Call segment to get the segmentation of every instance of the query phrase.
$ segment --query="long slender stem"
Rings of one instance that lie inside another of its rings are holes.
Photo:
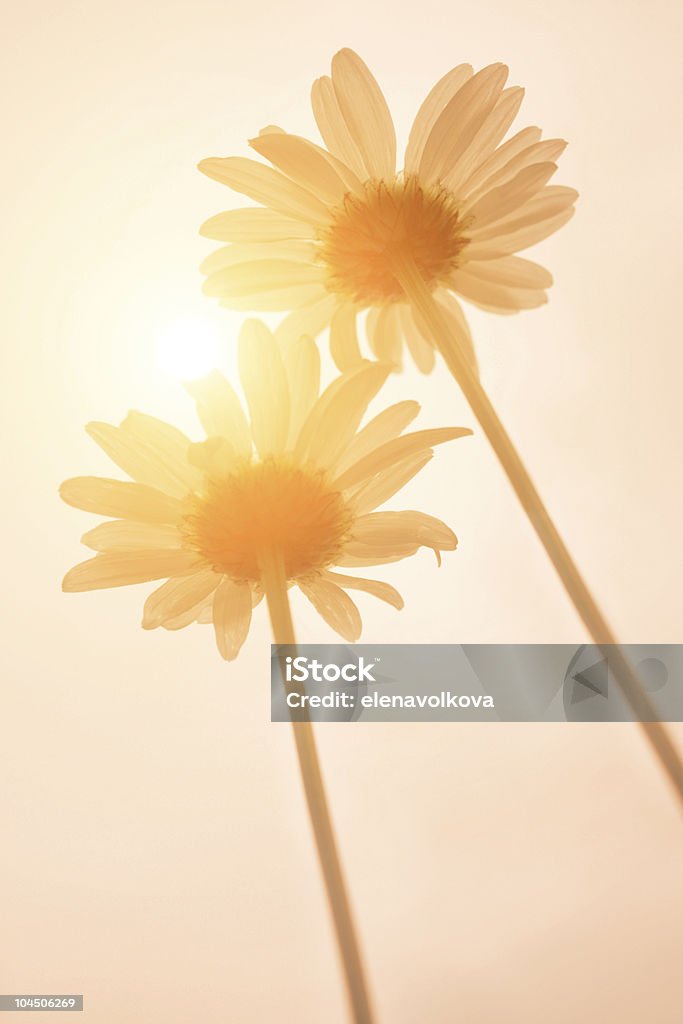
[[[624,653],[579,571],[546,508],[521,459],[478,378],[453,335],[448,321],[413,263],[404,263],[395,267],[395,272],[414,308],[428,330],[437,349],[442,355],[452,375],[460,387],[500,462],[521,504],[546,551],[579,615],[593,640],[605,656],[624,695],[676,792],[678,798],[683,804],[683,761],[667,730],[659,720],[654,708],[637,675]]]
[[[344,971],[349,1002],[354,1024],[372,1024],[374,1019],[360,950],[322,776],[312,724],[308,719],[292,722],[299,765],[308,808]],[[268,607],[275,644],[294,645],[295,639],[283,559],[278,552],[269,551],[262,554],[261,563],[262,582]]]

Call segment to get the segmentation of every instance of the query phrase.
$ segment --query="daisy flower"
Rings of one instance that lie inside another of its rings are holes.
[[[409,285],[410,273],[417,275],[433,296],[454,337],[473,363],[472,341],[458,298],[496,313],[512,313],[544,304],[552,277],[542,266],[514,254],[548,237],[571,217],[576,190],[549,184],[566,143],[559,139],[542,140],[538,127],[526,127],[503,142],[519,110],[524,89],[505,86],[509,69],[499,62],[474,73],[470,64],[460,64],[438,81],[421,106],[413,124],[401,168],[397,169],[395,129],[384,96],[368,68],[354,52],[344,48],[333,58],[331,77],[318,78],[312,89],[312,108],[325,147],[270,126],[249,144],[268,164],[239,157],[203,159],[201,171],[261,205],[220,213],[202,225],[205,236],[228,243],[205,261],[206,292],[233,309],[292,311],[282,327],[283,335],[316,334],[329,326],[332,355],[342,371],[360,359],[356,330],[357,313],[368,309],[367,332],[375,356],[399,366],[405,341],[419,369],[427,373],[433,366],[435,341]]]
[[[416,401],[401,401],[358,427],[391,368],[365,360],[339,376],[319,394],[319,353],[312,339],[299,339],[282,348],[260,321],[247,321],[240,336],[239,369],[249,415],[228,381],[218,372],[188,385],[208,439],[195,444],[173,426],[132,411],[119,427],[101,423],[89,423],[88,433],[131,480],[79,477],[64,482],[59,493],[69,505],[110,518],[85,534],[82,542],[98,554],[68,571],[63,582],[64,591],[84,591],[165,579],[145,601],[142,627],[175,630],[195,622],[212,622],[220,655],[229,660],[236,657],[248,633],[253,609],[264,594],[264,571],[275,562],[281,564],[287,586],[296,585],[333,629],[349,642],[359,639],[362,619],[349,591],[364,591],[400,609],[404,602],[394,586],[345,571],[402,560],[425,546],[437,554],[456,548],[456,536],[442,521],[418,511],[376,511],[431,460],[433,446],[472,432],[462,427],[403,432],[420,410]]]

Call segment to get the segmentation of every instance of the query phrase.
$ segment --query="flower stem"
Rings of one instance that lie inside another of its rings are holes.
[[[312,724],[306,717],[292,722],[299,766],[310,818],[345,976],[348,997],[355,1024],[372,1024],[374,1017],[372,1012],[362,959],[323,781]],[[262,583],[267,603],[275,643],[292,646],[296,643],[288,595],[283,556],[278,552],[263,552],[260,563]]]
[[[665,726],[659,721],[655,710],[635,671],[623,651],[617,644],[616,638],[582,577],[479,379],[452,333],[447,319],[414,264],[407,262],[396,266],[395,273],[414,309],[428,330],[437,350],[441,353],[452,375],[460,387],[561,580],[577,612],[593,640],[609,663],[618,684],[674,788],[679,801],[683,802],[683,762]]]

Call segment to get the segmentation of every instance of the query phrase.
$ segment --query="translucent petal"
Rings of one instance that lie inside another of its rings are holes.
[[[247,637],[250,627],[252,611],[252,592],[249,583],[237,583],[225,576],[220,583],[213,599],[213,622],[217,646],[222,657],[229,661],[235,659]]]
[[[69,479],[61,485],[59,494],[66,503],[82,510],[116,518],[122,518],[151,523],[176,523],[182,514],[183,507],[180,501],[149,486],[131,482],[105,478],[84,476]]]
[[[322,575],[323,579],[336,584],[344,589],[357,590],[368,593],[400,610],[404,605],[403,599],[399,592],[391,585],[382,581],[371,580],[360,577],[351,576],[325,571]]]
[[[352,138],[341,112],[332,81],[327,75],[314,82],[311,95],[313,112],[321,135],[329,151],[343,162],[360,178],[364,179],[367,175],[359,150]]]
[[[166,577],[185,575],[195,572],[200,561],[196,553],[185,550],[150,551],[121,552],[101,554],[72,568],[63,579],[62,588],[65,592],[78,592],[117,587],[145,582]]]
[[[171,579],[155,590],[145,601],[142,624],[144,629],[153,629],[161,626],[192,609],[214,592],[220,580],[220,576],[211,569],[204,569],[199,572],[189,576]]]
[[[329,218],[328,211],[324,204],[309,192],[288,179],[285,175],[254,160],[238,157],[210,158],[201,161],[198,168],[208,176],[251,198],[262,205],[293,219],[300,220],[318,227],[325,226]]]
[[[363,61],[352,50],[345,48],[336,54],[332,62],[332,80],[340,111],[359,152],[369,176],[376,178],[391,177],[396,171],[396,140],[393,122],[384,97],[376,81]]]
[[[473,74],[473,67],[468,64],[461,64],[446,73],[436,84],[427,96],[417,113],[410,132],[404,163],[406,173],[417,173],[426,141],[438,117],[446,105]]]
[[[361,617],[356,605],[341,587],[319,576],[314,582],[307,582],[299,581],[299,587],[328,625],[349,642],[355,642],[359,639],[362,629]]]
[[[239,340],[239,366],[241,382],[249,407],[253,440],[261,458],[281,453],[286,446],[289,429],[290,406],[289,391],[285,370],[277,343],[269,330],[259,320],[247,320],[242,327]]]
[[[185,384],[186,388],[195,401],[199,418],[208,437],[220,436],[225,438],[237,454],[244,456],[250,455],[252,448],[250,428],[241,403],[234,389],[224,376],[218,370],[214,370],[205,377]]]
[[[415,418],[420,410],[420,404],[413,400],[404,400],[389,407],[370,420],[363,429],[359,431],[338,463],[337,470],[340,473],[380,446],[398,436]]]
[[[316,230],[310,225],[267,208],[257,207],[256,208],[236,209],[222,212],[210,218],[201,226],[200,233],[205,237],[231,243],[255,244],[298,239],[314,239]]]
[[[81,542],[92,549],[101,552],[120,551],[176,549],[182,547],[182,537],[175,526],[152,523],[136,522],[128,520],[114,520],[101,523],[81,537]]]

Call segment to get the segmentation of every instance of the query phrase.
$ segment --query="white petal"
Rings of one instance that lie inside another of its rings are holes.
[[[540,140],[542,134],[541,129],[535,126],[531,126],[522,130],[500,146],[482,163],[474,169],[469,178],[464,182],[459,191],[459,196],[462,201],[480,187],[482,183],[504,166],[519,153],[530,145]]]
[[[522,310],[535,308],[547,302],[547,296],[543,290],[509,288],[489,281],[462,270],[452,274],[449,283],[465,299],[477,306],[488,311],[503,313],[514,313]]]
[[[341,112],[331,79],[325,76],[313,83],[311,96],[313,112],[321,135],[329,151],[343,162],[360,178],[365,178],[367,173],[358,149],[350,134]]]
[[[465,268],[468,275],[482,281],[513,288],[530,289],[542,289],[550,287],[553,282],[552,276],[545,268],[534,262],[514,256],[508,256],[500,259],[484,261],[472,261],[467,263]]]
[[[402,366],[402,357],[403,339],[398,304],[392,303],[379,308],[375,307],[371,309],[367,317],[366,330],[371,349],[377,359],[387,363],[395,370],[400,370]]]
[[[433,458],[433,451],[429,449],[423,452],[416,453],[398,462],[393,466],[382,471],[347,497],[348,502],[352,505],[356,514],[360,515],[370,512],[387,501],[400,490]]]
[[[98,552],[175,549],[182,547],[182,537],[175,526],[152,523],[136,522],[128,520],[114,520],[101,523],[81,537],[81,543]]]
[[[490,155],[507,132],[519,110],[525,91],[517,86],[503,91],[498,101],[486,118],[469,145],[460,156],[444,180],[445,185],[457,195],[474,170]]]
[[[325,621],[339,634],[346,640],[350,642],[356,642],[360,636],[362,628],[360,614],[355,604],[347,594],[337,585],[321,577],[310,583],[298,582],[299,587]]]
[[[551,162],[543,162],[523,169],[511,181],[488,192],[468,210],[468,217],[473,218],[473,225],[467,232],[475,242],[487,228],[512,214],[540,192],[557,169],[557,165]]]
[[[365,363],[356,370],[350,371],[331,399],[323,403],[319,411],[314,407],[301,434],[296,450],[297,460],[326,468],[332,468],[355,434],[370,402],[376,395],[386,380],[389,372],[389,366],[377,363]]]
[[[227,439],[223,437],[213,436],[204,441],[196,443],[190,446],[189,459],[200,471],[204,477],[218,478],[231,474],[239,460],[246,456],[239,455]]]
[[[230,298],[257,296],[261,293],[301,288],[309,288],[313,285],[321,286],[324,281],[324,269],[308,263],[282,259],[262,259],[231,265],[213,273],[205,281],[203,289],[206,295]]]
[[[336,470],[340,473],[388,441],[397,437],[415,418],[420,410],[420,405],[414,400],[404,400],[389,407],[370,420],[358,433],[349,446],[344,456],[339,462]]]
[[[220,576],[211,569],[204,569],[192,575],[169,580],[149,595],[144,606],[142,625],[146,630],[162,626],[192,609],[214,592],[220,580]]]
[[[200,265],[200,272],[206,276],[211,276],[230,267],[275,260],[290,263],[312,264],[317,258],[317,247],[313,241],[302,239],[284,239],[279,241],[253,244],[233,243],[219,248],[210,254]]]
[[[443,550],[454,550],[457,546],[457,538],[451,529],[440,520],[421,512],[413,511],[402,511],[398,512],[374,512],[358,518],[353,525],[352,538],[344,547],[349,554],[360,556],[376,552],[391,555],[404,548],[414,545],[416,551],[420,546],[429,547],[437,553]]]
[[[399,592],[391,585],[382,581],[371,580],[360,577],[350,576],[326,571],[322,573],[322,578],[338,585],[344,589],[358,590],[368,593],[400,610],[404,605],[403,599]]]
[[[472,65],[462,64],[452,69],[437,82],[425,99],[416,116],[411,129],[405,155],[405,170],[407,174],[417,173],[426,141],[438,117],[446,105],[473,74]]]
[[[318,396],[320,384],[320,357],[318,348],[310,338],[301,338],[281,348],[289,392],[290,409],[289,435],[286,447],[293,448],[296,444],[302,426]]]
[[[252,449],[251,435],[248,422],[240,401],[235,391],[228,381],[218,370],[214,370],[205,377],[185,384],[186,388],[195,401],[199,418],[208,437],[224,437],[239,456],[250,456]]]
[[[435,363],[435,351],[433,343],[421,332],[416,323],[410,306],[403,303],[399,305],[401,328],[405,342],[418,370],[422,373],[427,374],[433,370]]]
[[[317,303],[326,297],[327,293],[321,285],[300,285],[302,286],[276,288],[242,296],[217,294],[221,301],[221,305],[229,309],[256,312],[276,312],[298,310]],[[204,290],[207,295],[212,293],[205,286]]]
[[[396,142],[393,122],[384,97],[376,81],[365,64],[352,50],[345,48],[336,54],[332,62],[332,80],[339,107],[349,132],[357,147],[369,176],[375,178],[390,178],[396,171]]]
[[[488,192],[513,180],[517,173],[527,167],[539,163],[556,161],[567,146],[565,140],[551,139],[531,144],[523,149],[509,160],[493,174],[489,175],[479,187],[469,192],[467,199],[463,204],[463,214],[466,215],[467,211]]]
[[[340,490],[345,490],[373,476],[385,468],[417,452],[425,450],[437,444],[472,434],[469,428],[452,427],[454,428],[436,428],[419,431],[396,438],[386,443],[360,459],[339,475],[334,481],[334,486]]]
[[[330,325],[330,350],[333,360],[340,371],[344,372],[358,365],[362,359],[358,341],[356,325],[357,307],[351,302],[338,304]]]
[[[82,510],[116,518],[123,518],[152,523],[176,523],[182,515],[183,506],[178,500],[149,486],[131,482],[105,478],[84,476],[69,479],[61,485],[59,494],[66,503]]]
[[[136,482],[148,485],[176,497],[182,497],[199,483],[197,473],[187,462],[188,438],[173,427],[153,418],[137,413],[131,413],[120,427],[98,422],[90,422],[85,430],[115,463]]]
[[[202,161],[199,165],[199,169],[208,176],[251,198],[257,202],[288,217],[321,227],[325,226],[329,218],[327,208],[309,192],[297,185],[279,172],[256,161],[238,157],[210,158]]]
[[[547,186],[522,206],[503,219],[478,232],[476,238],[471,241],[466,250],[468,258],[474,258],[473,253],[478,253],[480,243],[485,242],[490,247],[497,243],[500,239],[563,213],[579,198],[576,190],[563,186]]]
[[[510,233],[506,233],[489,241],[483,241],[471,247],[472,256],[478,261],[493,259],[498,259],[507,254],[524,250],[538,243],[557,231],[571,219],[575,210],[571,208],[543,220],[528,224]]]
[[[248,634],[252,616],[252,592],[249,583],[237,583],[225,576],[215,592],[213,603],[213,622],[217,646],[222,657],[226,660],[235,660]]]
[[[305,306],[290,313],[281,321],[275,331],[275,337],[282,347],[286,347],[291,341],[297,341],[304,335],[316,338],[323,330],[329,326],[338,304],[338,298],[332,294],[323,293],[321,298],[311,305]]]
[[[200,232],[204,237],[232,243],[255,244],[300,239],[315,239],[315,229],[310,225],[298,220],[293,219],[268,208],[257,207],[224,211],[212,217],[201,225]]]
[[[504,64],[493,64],[481,70],[466,82],[448,103],[437,119],[426,141],[419,168],[420,179],[428,183],[444,179],[470,144],[495,105],[502,91],[508,72]]]
[[[187,575],[196,571],[200,560],[195,552],[185,550],[167,551],[150,551],[122,552],[101,554],[72,568],[63,579],[62,588],[65,592],[78,592],[116,587],[145,582],[165,577]]]
[[[299,136],[284,134],[271,134],[250,140],[250,145],[286,175],[309,191],[327,206],[338,206],[349,189],[332,164],[314,144]]]
[[[289,390],[285,370],[277,343],[268,329],[259,320],[246,320],[241,330],[239,341],[239,366],[241,382],[249,407],[253,440],[261,457],[279,454],[285,448],[288,438],[290,410]]]
[[[460,349],[467,359],[473,372],[479,377],[479,370],[478,363],[470,330],[463,311],[457,299],[444,289],[440,289],[434,294],[438,304],[443,308],[451,335],[456,341]],[[420,314],[414,310],[415,321],[420,325],[421,321]],[[423,333],[427,333],[430,329],[428,324],[422,324]]]

